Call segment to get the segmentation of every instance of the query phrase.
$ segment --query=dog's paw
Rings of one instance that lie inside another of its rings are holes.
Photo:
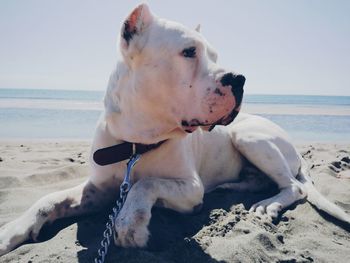
[[[30,220],[28,215],[28,217],[22,217],[8,223],[4,225],[0,228],[0,256],[5,254],[9,252],[20,245],[25,241],[29,239],[36,241],[40,231],[45,221],[37,217],[33,220]]]
[[[18,233],[17,235],[13,235],[16,230],[16,224],[15,226],[14,222],[11,222],[6,224],[0,228],[0,256],[1,256],[9,252],[15,248],[22,240],[25,233]],[[18,240],[20,241],[18,243],[17,239]]]
[[[9,252],[9,250],[8,250],[6,245],[0,243],[0,256],[1,256]]]
[[[1,231],[0,233],[0,256],[1,256],[7,253],[11,250],[10,248],[10,244],[6,243],[6,241],[2,240],[1,239]]]
[[[125,215],[121,215],[116,219],[115,226],[115,233],[114,240],[116,245],[124,247],[145,247],[149,238],[148,224],[150,220],[151,216],[151,212],[147,210],[143,209],[137,209],[131,213]]]
[[[255,213],[255,215],[261,218],[266,219],[272,220],[278,217],[279,212],[282,210],[282,206],[280,203],[276,202],[271,203],[266,200],[264,200],[262,201],[257,203],[252,206],[249,211],[251,213]]]

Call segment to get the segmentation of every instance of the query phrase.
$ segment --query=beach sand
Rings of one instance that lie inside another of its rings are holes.
[[[304,202],[285,211],[280,218],[273,223],[263,222],[247,212],[251,204],[269,196],[272,193],[240,193],[220,190],[206,195],[203,210],[195,215],[183,215],[164,209],[153,209],[150,227],[152,235],[148,249],[123,249],[112,246],[106,262],[283,262],[350,262],[350,226],[341,223],[318,211],[308,203]],[[40,141],[34,142],[16,142],[0,142],[0,225],[16,218],[41,197],[49,193],[76,185],[85,180],[88,172],[87,159],[89,148],[89,142]],[[23,262],[27,263],[48,262],[93,262],[109,211],[105,211],[100,214],[71,219],[59,220],[49,227],[45,227],[41,234],[39,243],[28,243],[0,258],[0,262]],[[350,212],[350,145],[322,144],[298,144],[299,150],[310,164],[312,177],[317,188],[328,198]]]

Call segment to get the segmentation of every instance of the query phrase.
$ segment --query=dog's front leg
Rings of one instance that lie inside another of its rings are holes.
[[[6,224],[0,228],[0,256],[7,253],[28,239],[36,240],[42,226],[46,223],[50,223],[59,218],[75,216],[93,212],[103,207],[102,205],[110,200],[106,194],[97,188],[90,182],[86,182],[76,187],[50,194],[40,199],[21,216],[17,219]]]
[[[179,212],[183,212],[187,213],[192,211],[201,204],[204,192],[203,186],[199,178],[196,176],[195,178],[187,179],[166,179],[149,177],[139,180],[131,189],[124,205],[115,223],[116,232],[115,241],[116,245],[127,247],[146,247],[149,236],[148,226],[151,216],[151,209],[156,202],[161,204],[161,206],[175,210]]]

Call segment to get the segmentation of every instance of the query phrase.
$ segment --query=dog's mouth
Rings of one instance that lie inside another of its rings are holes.
[[[204,130],[209,131],[213,130],[216,125],[223,125],[225,126],[231,123],[237,116],[240,110],[234,109],[227,115],[212,123],[205,122],[201,122],[197,119],[193,119],[190,121],[182,120],[181,124],[184,131],[188,133],[192,133],[193,132],[199,127],[200,127]]]

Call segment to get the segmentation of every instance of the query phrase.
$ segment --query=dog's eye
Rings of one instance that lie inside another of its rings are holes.
[[[182,51],[182,55],[185,57],[191,58],[195,58],[196,56],[196,47],[188,47],[190,48],[186,48]]]

